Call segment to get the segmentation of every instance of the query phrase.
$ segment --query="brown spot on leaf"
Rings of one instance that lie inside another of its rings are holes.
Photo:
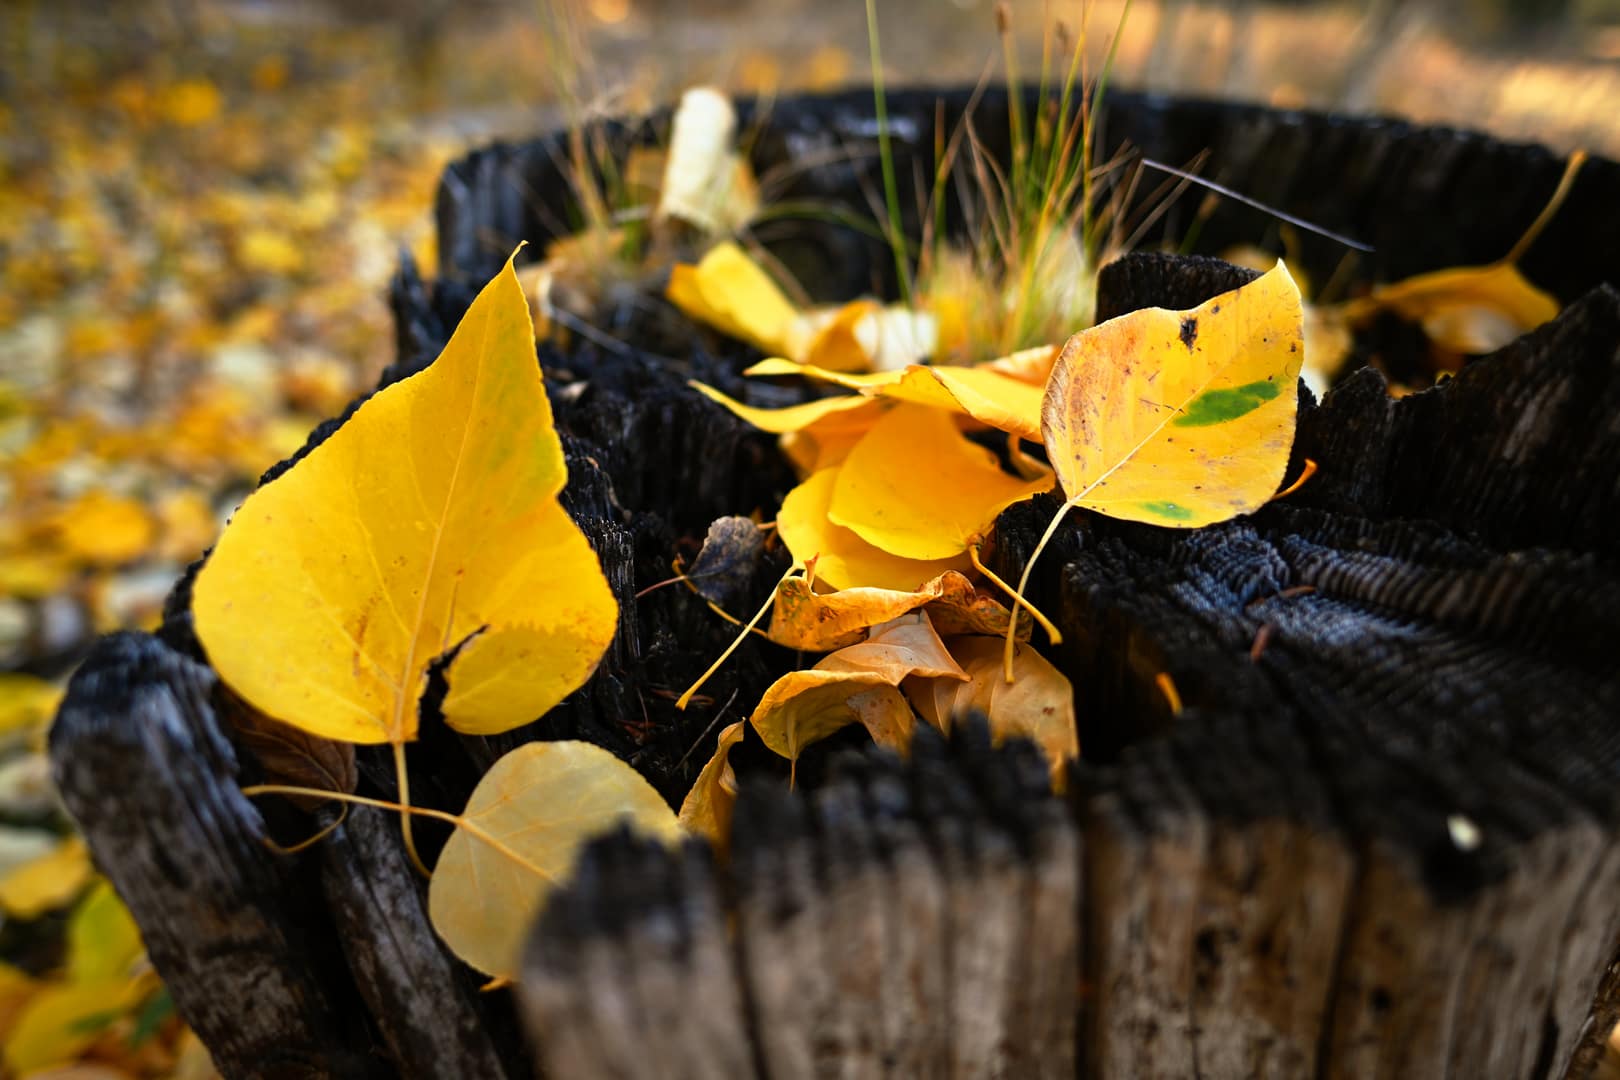
[[[1194,347],[1198,331],[1198,322],[1196,316],[1189,316],[1181,319],[1179,339],[1190,352]]]

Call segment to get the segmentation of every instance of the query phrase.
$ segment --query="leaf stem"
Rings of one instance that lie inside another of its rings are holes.
[[[314,797],[399,812],[406,821],[413,816],[421,816],[448,823],[486,844],[518,865],[549,881],[555,881],[554,875],[543,870],[465,816],[408,804],[321,789],[293,785],[261,784],[241,788],[242,794],[249,797],[267,794],[275,794]],[[417,858],[416,863],[425,875],[432,877]]]
[[[677,710],[684,710],[695,694],[702,686],[724,663],[772,607],[782,583],[799,568],[794,566],[787,571],[773,588],[762,606],[743,628],[741,632],[720,656],[681,696],[676,703]]]
[[[415,845],[412,828],[408,773],[404,742],[396,742],[392,744],[400,801],[402,837],[406,851],[414,867],[425,877],[430,877],[431,873],[421,858]]]
[[[1584,150],[1576,149],[1569,157],[1563,174],[1554,192],[1541,212],[1501,262],[1507,264],[1516,263],[1531,246],[1559,209],[1588,155]]]
[[[1068,512],[1077,505],[1078,499],[1073,499],[1064,503],[1052,519],[1023,570],[1017,589],[1012,592],[1019,603],[1027,604],[1022,595],[1028,584],[1034,565]],[[1009,685],[1015,681],[1012,669],[1015,645],[1016,620],[1009,627],[1004,646],[1004,679]],[[1049,631],[1052,645],[1060,644],[1062,639],[1054,626]],[[1089,492],[1089,487],[1080,497]],[[1036,611],[1032,606],[1028,610]]]
[[[1029,601],[983,564],[979,556],[981,544],[975,542],[969,546],[968,551],[971,563],[977,570],[1014,600],[1013,631],[1016,632],[1017,608],[1022,606],[1040,624],[1054,642],[1061,642],[1061,634],[1053,623]]]

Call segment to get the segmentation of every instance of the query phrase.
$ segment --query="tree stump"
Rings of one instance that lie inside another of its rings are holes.
[[[424,893],[386,816],[356,811],[323,842],[294,857],[272,854],[266,836],[295,841],[322,823],[283,803],[241,797],[260,769],[227,722],[233,704],[191,636],[185,580],[158,635],[119,634],[101,643],[73,680],[50,741],[62,795],[143,930],[156,968],[227,1076],[622,1076],[1585,1076],[1620,1008],[1620,678],[1613,644],[1620,639],[1620,294],[1615,293],[1620,165],[1593,160],[1523,268],[1568,305],[1557,320],[1431,390],[1393,401],[1370,369],[1303,406],[1291,475],[1308,456],[1322,469],[1301,491],[1244,519],[1183,533],[1075,514],[1043,559],[1030,595],[1065,631],[1054,661],[1075,681],[1083,754],[1060,799],[1030,746],[991,750],[983,726],[967,718],[949,741],[920,730],[910,759],[830,748],[801,762],[799,793],[767,781],[744,789],[730,861],[722,869],[698,842],[672,852],[617,835],[594,844],[537,925],[516,994],[489,993],[439,945],[425,918]],[[746,351],[625,307],[612,329],[637,345],[540,347],[571,468],[564,502],[594,543],[622,609],[620,631],[592,682],[533,724],[497,738],[463,737],[428,722],[409,757],[417,802],[456,808],[497,755],[528,739],[585,738],[621,754],[675,801],[707,757],[722,719],[741,716],[793,658],[751,640],[708,687],[711,703],[678,714],[671,698],[728,643],[733,631],[680,589],[634,598],[713,517],[775,507],[794,479],[770,441],[684,386],[694,376],[758,404],[786,404],[802,391],[741,380]],[[1365,280],[1497,259],[1545,202],[1561,167],[1545,150],[1389,122],[1113,94],[1104,112],[1104,143],[1181,164],[1207,149],[1206,176],[1377,247],[1354,271]],[[430,362],[473,295],[520,238],[544,243],[570,212],[556,138],[477,152],[448,169],[439,194],[440,276],[429,286],[407,265],[394,286],[401,353],[385,384]],[[788,197],[858,202],[877,171],[872,142],[869,96],[777,102],[752,145],[756,168],[782,167]],[[1110,266],[1099,283],[1102,318],[1147,305],[1190,307],[1247,277],[1217,261],[1143,254]],[[820,225],[769,238],[816,296],[851,296],[892,274],[887,251],[855,229]],[[1186,193],[1166,205],[1159,234],[1179,238],[1196,219],[1203,250],[1268,237],[1263,214]],[[901,170],[931,162],[934,123],[956,124],[968,95],[892,95]],[[1057,502],[1049,496],[1007,511],[997,525],[996,569],[1020,569]],[[388,757],[362,748],[357,763],[363,792],[393,794]],[[1323,281],[1340,251],[1305,236],[1298,265]],[[1006,150],[993,93],[976,114],[981,140]],[[657,124],[614,128],[621,146],[650,138]],[[1162,673],[1180,690],[1177,715],[1158,684]]]

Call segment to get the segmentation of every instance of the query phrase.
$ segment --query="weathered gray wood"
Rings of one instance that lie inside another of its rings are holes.
[[[698,1045],[730,1047],[729,1075],[884,1077],[1073,1076],[1078,1011],[1080,850],[1069,813],[1048,791],[1045,762],[1027,745],[992,754],[980,723],[946,753],[929,731],[918,730],[918,760],[908,767],[881,753],[850,761],[809,800],[775,789],[746,789],[740,805],[729,903],[716,903],[705,860],[695,875],[690,851],[677,895],[700,899],[689,924],[713,933],[705,964],[694,964],[657,945],[670,917],[654,886],[628,882],[622,866],[660,859],[626,838],[603,842],[583,856],[579,877],[555,898],[532,940],[521,986],[526,1018],[548,1070],[568,1076],[720,1075],[687,1070]],[[722,1032],[695,1037],[717,1015],[729,1021]],[[638,1072],[637,1060],[658,1061],[660,1073]],[[734,929],[734,945],[718,946],[727,925]],[[667,1016],[649,1003],[679,1001]],[[752,1046],[759,1056],[741,1060],[737,1048]],[[621,1044],[634,1031],[633,1054]]]
[[[211,702],[215,676],[147,634],[123,634],[104,639],[73,682],[51,733],[52,771],[65,804],[90,842],[101,870],[109,877],[141,927],[152,963],[167,985],[180,1013],[208,1045],[216,1065],[227,1077],[364,1076],[371,1070],[343,1015],[343,973],[324,962],[335,945],[323,920],[309,909],[310,883],[291,862],[270,853],[260,812],[237,790],[237,760],[229,742],[216,723]]]
[[[401,846],[398,816],[369,808],[352,807],[344,823],[320,845],[323,894],[360,995],[383,1036],[403,1077],[444,1076],[445,1062],[454,1062],[457,1076],[498,1079],[527,1076],[529,1069],[515,1060],[504,1066],[468,972],[443,950],[428,922],[419,881]]]
[[[705,847],[693,843],[677,853],[618,834],[588,850],[573,886],[552,904],[527,955],[519,995],[541,1068],[548,1077],[736,1078],[754,1074],[755,1054],[748,1035],[748,1017],[711,859]]]

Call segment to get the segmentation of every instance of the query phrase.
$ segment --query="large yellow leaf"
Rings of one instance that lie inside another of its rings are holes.
[[[682,833],[675,813],[638,772],[606,750],[583,742],[529,742],[499,759],[477,785],[441,854],[429,886],[429,914],[436,931],[463,961],[493,977],[516,978],[524,938],[550,891],[568,876],[580,849],[589,840],[623,822],[662,839],[673,840]]]
[[[953,717],[971,709],[979,709],[988,717],[993,741],[997,745],[1012,737],[1028,738],[1041,748],[1049,761],[1055,786],[1060,787],[1065,763],[1079,754],[1072,687],[1069,680],[1027,644],[1014,651],[1012,683],[1004,678],[1002,641],[988,636],[953,637],[945,643],[967,678],[912,678],[904,683],[905,692],[923,719],[947,734]]]
[[[1285,469],[1295,430],[1298,376],[1303,356],[1303,318],[1300,294],[1282,262],[1251,283],[1184,313],[1151,308],[1121,316],[1071,337],[1053,369],[1043,407],[1043,433],[1048,456],[1070,502],[1114,517],[1189,529],[1255,510],[1275,493]]]
[[[317,735],[357,743],[400,743],[415,736],[427,668],[449,650],[460,648],[448,671],[447,721],[461,730],[490,733],[534,720],[589,676],[615,629],[617,610],[593,550],[556,501],[567,473],[536,359],[527,301],[510,262],[474,302],[443,353],[427,370],[379,392],[305,459],[249,497],[237,512],[197,579],[193,600],[198,636],[223,679],[261,712]]]
[[[907,402],[891,410],[852,450],[839,470],[828,513],[832,523],[850,529],[863,540],[891,554],[917,560],[948,559],[965,553],[974,539],[988,532],[999,512],[1012,503],[1049,489],[1051,477],[1026,482],[1003,471],[993,453],[965,438],[947,411]]]
[[[751,366],[743,374],[757,377],[799,375],[856,391],[867,396],[930,405],[1036,441],[1040,438],[1041,399],[1046,380],[1057,354],[1053,347],[1040,347],[976,366],[910,364],[902,368],[858,374],[770,357]]]
[[[837,589],[865,586],[910,591],[949,570],[965,571],[971,564],[965,553],[948,559],[920,560],[898,557],[870,544],[852,531],[830,521],[828,513],[841,466],[819,470],[788,493],[776,518],[780,537],[801,566],[814,561],[815,578]]]

